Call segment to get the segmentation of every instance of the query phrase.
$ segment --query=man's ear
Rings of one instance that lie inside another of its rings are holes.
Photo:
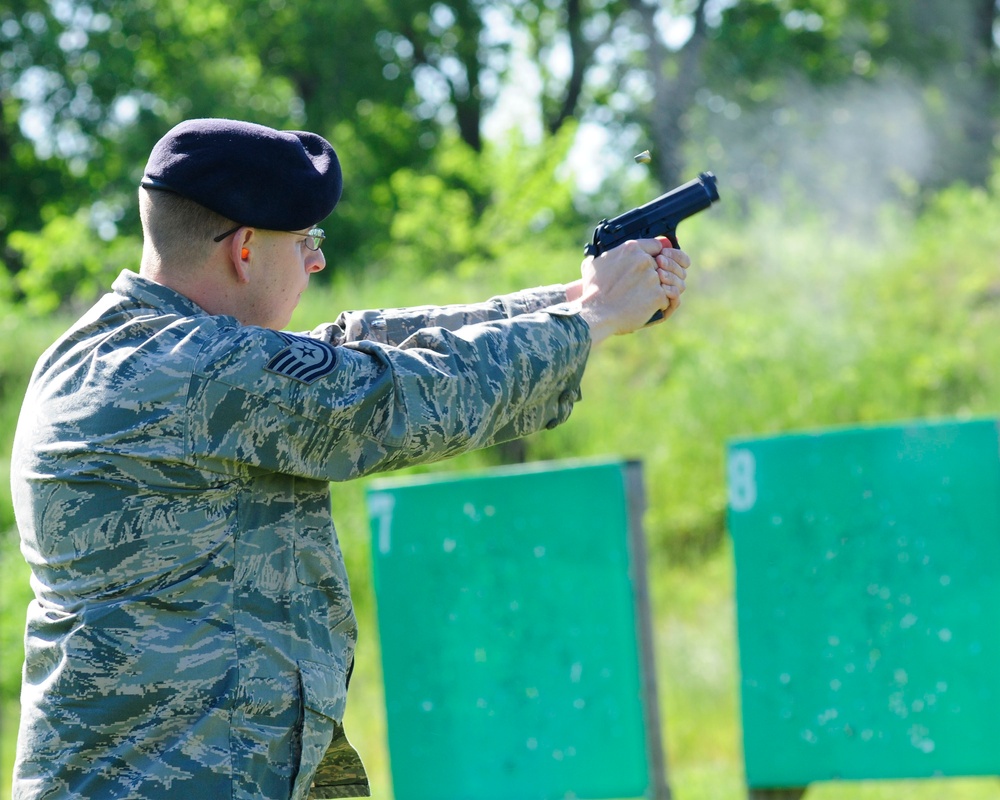
[[[240,227],[232,237],[230,248],[230,255],[238,281],[242,283],[249,283],[250,279],[249,269],[248,269],[252,253],[251,241],[254,236],[254,229],[249,227]]]

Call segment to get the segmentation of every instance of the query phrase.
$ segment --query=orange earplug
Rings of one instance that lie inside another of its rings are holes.
[[[249,257],[249,249],[247,248],[242,248],[241,253],[241,258],[246,261]]]

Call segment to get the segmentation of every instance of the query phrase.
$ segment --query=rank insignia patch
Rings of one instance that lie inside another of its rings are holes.
[[[275,355],[263,368],[267,371],[309,384],[332,372],[336,365],[336,349],[326,342],[308,337],[281,332],[277,334],[283,338],[288,346]]]

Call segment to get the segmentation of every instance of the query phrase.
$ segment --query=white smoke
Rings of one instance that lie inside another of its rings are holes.
[[[710,113],[718,108],[717,118],[708,124],[712,137],[701,155],[723,175],[725,183],[735,194],[780,207],[793,214],[796,209],[823,210],[832,221],[852,227],[866,227],[866,222],[886,203],[911,197],[933,168],[935,150],[930,111],[921,88],[904,77],[896,76],[873,82],[856,81],[824,89],[798,84],[790,84],[779,107],[747,113],[728,102],[721,103],[713,96],[698,98]]]

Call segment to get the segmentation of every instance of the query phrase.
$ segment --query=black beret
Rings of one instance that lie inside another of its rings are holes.
[[[259,124],[225,119],[193,119],[178,124],[155,145],[150,155],[141,184],[144,188],[172,191],[240,224],[274,230],[297,230],[315,225],[331,212],[342,194],[342,175],[339,161],[332,146],[322,136],[302,131],[279,131]]]

